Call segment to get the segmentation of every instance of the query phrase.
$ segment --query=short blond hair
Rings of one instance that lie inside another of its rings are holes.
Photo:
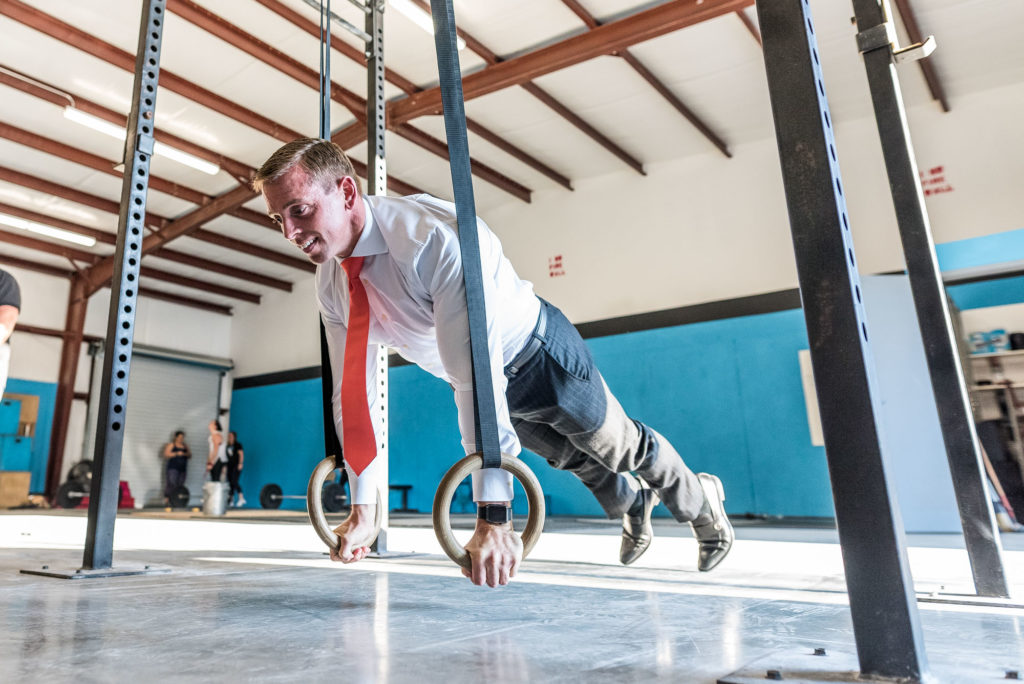
[[[329,140],[317,138],[300,138],[282,146],[267,159],[255,174],[251,185],[258,192],[262,192],[264,185],[275,182],[297,165],[301,166],[313,180],[320,183],[326,188],[342,177],[348,176],[354,179],[358,191],[361,192],[361,185],[351,162],[341,147]]]

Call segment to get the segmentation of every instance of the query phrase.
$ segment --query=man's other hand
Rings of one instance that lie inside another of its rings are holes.
[[[332,560],[344,563],[351,563],[361,560],[367,556],[370,551],[369,545],[373,540],[369,537],[373,534],[376,509],[376,504],[354,504],[351,508],[348,518],[333,531],[339,536],[340,546],[336,549],[331,549],[330,556]]]
[[[462,569],[463,574],[471,579],[474,584],[481,586],[485,584],[491,587],[508,584],[509,580],[516,575],[518,567],[522,560],[523,546],[520,537],[513,531],[511,523],[495,525],[482,520],[477,520],[475,532],[465,548],[471,559],[471,570]]]

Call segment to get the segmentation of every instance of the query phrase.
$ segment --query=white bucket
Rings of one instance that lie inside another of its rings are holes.
[[[223,516],[226,510],[229,491],[227,484],[223,482],[219,482],[210,481],[203,484],[203,513],[208,516]]]

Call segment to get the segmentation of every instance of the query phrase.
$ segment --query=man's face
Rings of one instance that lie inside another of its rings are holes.
[[[362,201],[353,179],[349,177],[340,178],[328,187],[312,180],[305,170],[296,165],[275,182],[264,185],[263,193],[268,209],[268,215],[281,227],[284,237],[297,246],[314,263],[323,263],[332,258],[344,258],[351,253],[362,229]]]

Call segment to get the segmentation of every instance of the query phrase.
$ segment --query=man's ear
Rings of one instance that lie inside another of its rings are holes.
[[[350,176],[345,176],[337,181],[338,185],[338,189],[342,192],[345,199],[345,208],[351,210],[359,197],[359,193],[354,179]]]

